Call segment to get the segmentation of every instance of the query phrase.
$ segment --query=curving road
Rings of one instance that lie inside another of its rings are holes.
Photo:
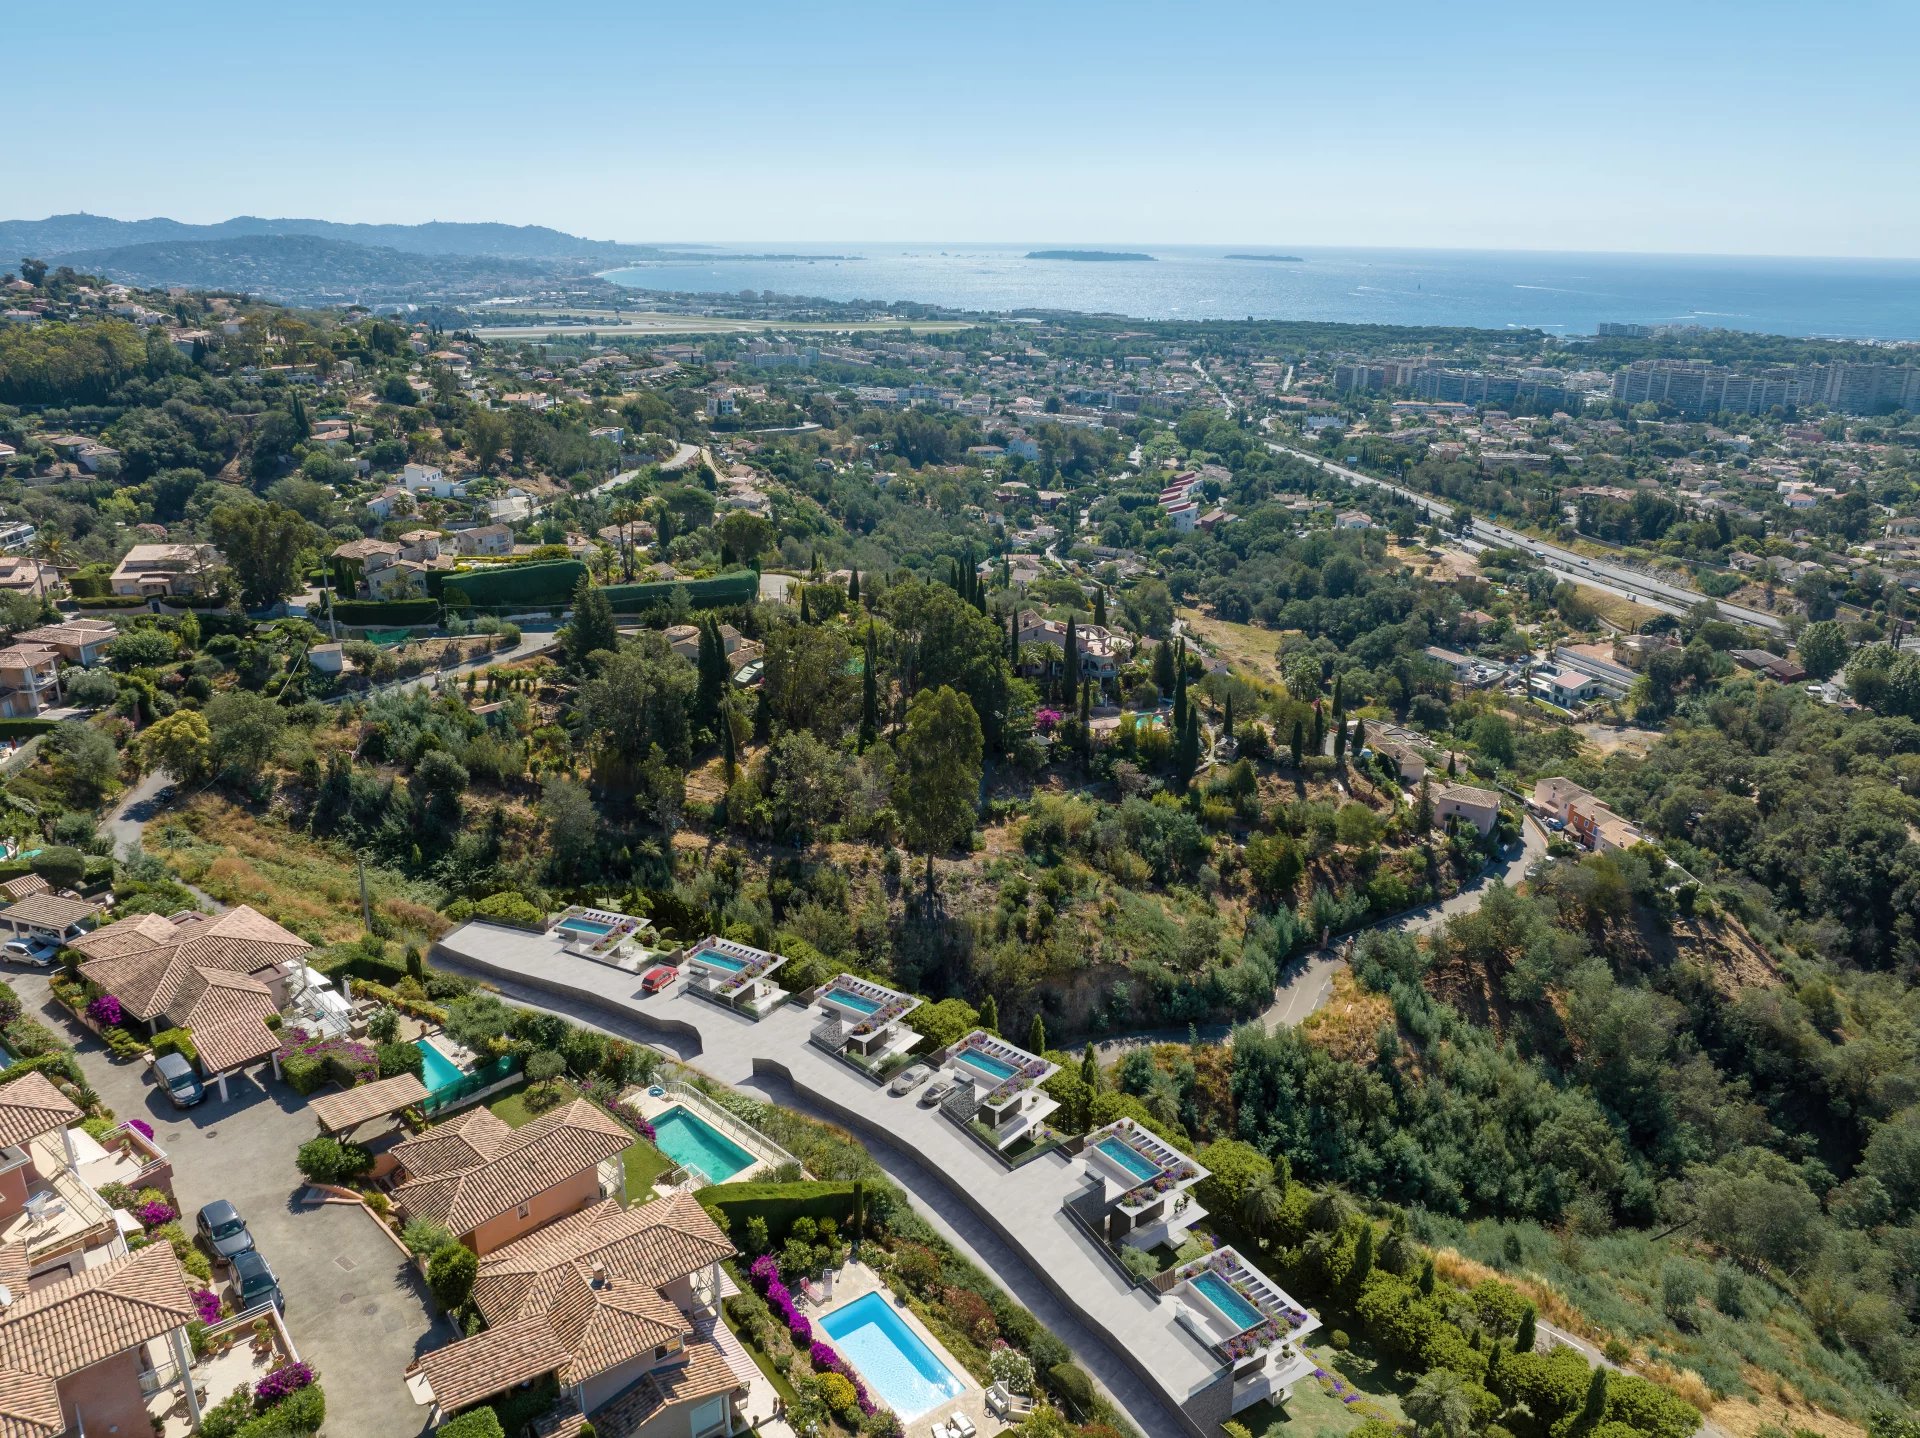
[[[1680,614],[1711,598],[1695,588],[1604,559],[1592,559],[1476,516],[1471,535],[1481,542],[1461,541],[1469,550],[1498,544],[1530,551],[1550,570],[1570,580],[1619,595],[1666,612]],[[1429,516],[1449,523],[1456,505],[1336,463],[1321,456],[1268,440],[1267,447],[1273,452],[1306,461],[1349,482],[1388,491],[1422,508]],[[1779,616],[1721,600],[1713,600],[1723,617],[1783,635],[1788,623]]]

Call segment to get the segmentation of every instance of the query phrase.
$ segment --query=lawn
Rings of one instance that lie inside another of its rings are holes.
[[[649,1142],[639,1138],[621,1154],[629,1204],[645,1203],[651,1196],[655,1180],[676,1166]],[[528,1103],[529,1086],[523,1086],[498,1095],[487,1103],[488,1110],[513,1127],[522,1127],[547,1110]]]
[[[1228,663],[1244,669],[1257,678],[1270,682],[1279,682],[1282,677],[1277,660],[1278,651],[1286,635],[1280,631],[1207,617],[1196,609],[1180,609],[1177,614],[1189,630],[1215,647]]]

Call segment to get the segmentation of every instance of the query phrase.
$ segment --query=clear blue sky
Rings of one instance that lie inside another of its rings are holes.
[[[1828,8],[1766,0],[1638,0],[1583,7],[1519,0],[1472,3],[1132,3],[651,3],[647,0],[276,5],[230,0],[18,6],[3,26],[10,61],[0,93],[0,212],[13,219],[70,211],[208,221],[240,213],[373,221],[507,219],[629,241],[891,240],[1333,244],[1920,257],[1920,186],[1914,178],[1920,7],[1909,0],[1854,0]]]

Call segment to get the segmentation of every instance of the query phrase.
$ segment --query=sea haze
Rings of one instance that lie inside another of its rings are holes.
[[[1032,260],[1024,256],[1041,245],[760,245],[735,247],[735,252],[821,253],[822,259],[735,260],[720,246],[712,260],[664,262],[611,271],[606,278],[637,288],[693,292],[773,291],[837,300],[911,301],[979,311],[1054,309],[1118,314],[1143,319],[1287,319],[1413,325],[1537,328],[1556,333],[1591,334],[1598,322],[1684,323],[1782,334],[1920,340],[1920,260],[1860,260],[1661,255],[1307,248],[1281,241],[1215,247],[1108,245],[1078,247],[1152,253],[1151,262]],[[1227,258],[1252,253],[1297,254],[1301,264]]]

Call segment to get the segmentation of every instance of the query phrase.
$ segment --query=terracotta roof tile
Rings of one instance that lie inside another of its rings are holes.
[[[447,1169],[426,1178],[411,1178],[394,1189],[394,1198],[410,1220],[420,1218],[443,1223],[457,1235],[470,1234],[481,1224],[508,1211],[622,1151],[636,1140],[631,1132],[586,1099],[579,1099],[518,1129],[489,1155],[466,1169]],[[404,1159],[396,1145],[395,1156]]]
[[[213,969],[236,974],[257,974],[306,955],[311,946],[267,917],[244,905],[215,916],[187,913],[171,919],[144,915],[110,924],[72,944],[91,961],[81,966],[86,977],[116,995],[130,1012],[145,1021],[158,1017],[173,1004],[180,989],[194,969]]]
[[[357,1086],[343,1092],[318,1095],[309,1100],[309,1110],[326,1133],[339,1133],[376,1118],[395,1113],[411,1105],[423,1102],[428,1096],[428,1091],[418,1075],[403,1073],[392,1077]]]
[[[0,1146],[12,1146],[80,1122],[86,1116],[42,1072],[32,1072],[0,1084]]]

